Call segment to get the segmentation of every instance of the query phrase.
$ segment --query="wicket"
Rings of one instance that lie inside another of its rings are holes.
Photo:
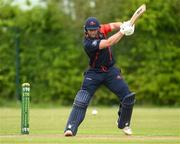
[[[29,134],[29,111],[30,95],[30,84],[28,83],[23,83],[22,86],[22,92],[21,107],[21,134]]]

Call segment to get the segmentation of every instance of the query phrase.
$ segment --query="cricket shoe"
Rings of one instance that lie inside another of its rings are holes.
[[[123,128],[123,131],[125,135],[130,135],[128,136],[132,135],[132,131],[130,127],[127,126]]]
[[[73,134],[71,130],[66,130],[64,134],[64,136],[69,137],[73,136]]]

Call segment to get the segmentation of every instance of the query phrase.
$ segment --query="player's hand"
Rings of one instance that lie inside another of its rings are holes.
[[[130,23],[130,21],[126,21],[128,22],[123,22],[123,23],[120,27],[120,32],[126,35],[127,36],[129,36],[133,34],[134,33],[135,25],[132,26]]]

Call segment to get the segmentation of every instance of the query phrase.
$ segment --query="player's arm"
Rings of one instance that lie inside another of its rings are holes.
[[[111,30],[114,31],[115,30],[116,31],[120,30],[120,26],[122,25],[122,22],[112,22],[114,23],[109,23]]]
[[[113,24],[111,23],[114,29],[120,29],[119,31],[107,39],[104,39],[100,41],[99,45],[99,49],[101,49],[106,48],[115,44],[122,38],[124,34],[127,36],[132,35],[134,32],[134,26],[130,25],[130,23],[128,22],[124,22],[123,24],[121,23],[115,23]],[[119,26],[120,24],[120,28],[116,28]]]
[[[106,48],[115,44],[122,38],[124,34],[119,31],[107,39],[104,39],[100,41],[99,48],[100,49]]]

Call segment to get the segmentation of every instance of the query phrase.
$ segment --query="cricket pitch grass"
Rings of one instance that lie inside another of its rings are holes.
[[[116,107],[108,108],[110,107],[97,107],[98,113],[97,115],[92,115],[91,112],[93,108],[91,107],[88,108],[85,119],[79,128],[78,133],[76,137],[64,137],[63,132],[67,119],[71,109],[70,107],[48,108],[30,108],[30,135],[21,135],[20,131],[21,121],[21,108],[6,108],[2,107],[0,110],[0,144],[65,144],[180,144],[180,108],[147,108],[135,107],[133,112],[133,116],[131,125],[133,132],[133,136],[125,136],[122,131],[117,128],[116,124],[117,116],[117,112],[118,108]]]

